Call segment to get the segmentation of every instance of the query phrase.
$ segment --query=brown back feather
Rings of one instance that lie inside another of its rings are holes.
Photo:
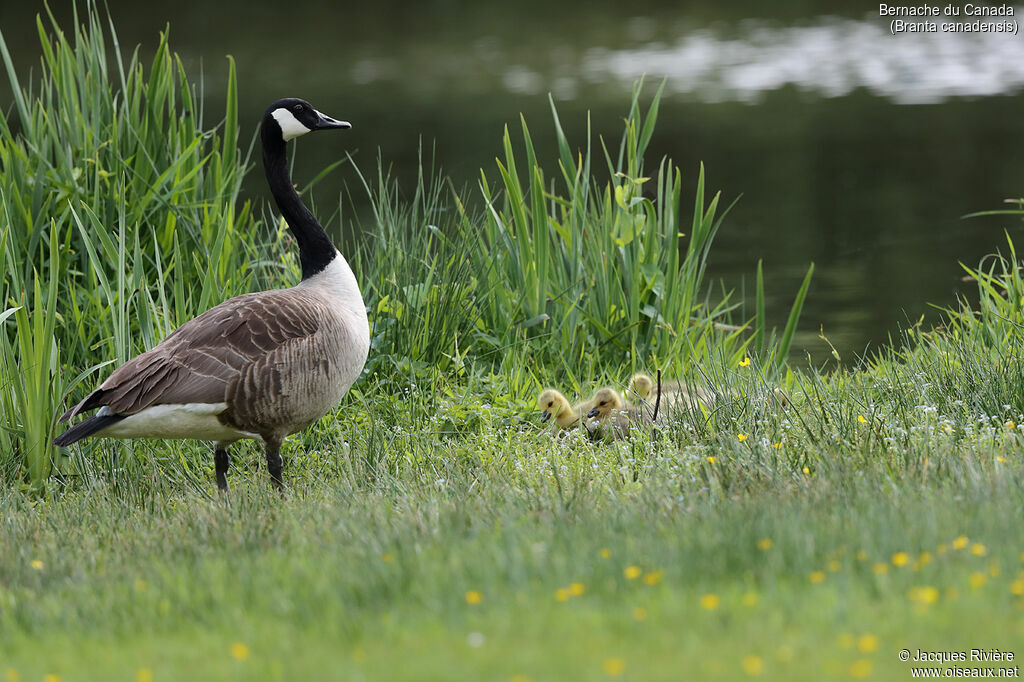
[[[157,404],[226,402],[231,387],[244,370],[290,340],[311,336],[319,329],[322,317],[321,303],[300,298],[293,290],[284,289],[248,294],[231,299],[187,322],[152,349],[130,360],[113,372],[102,385],[62,417],[63,421],[82,411],[105,406],[118,415],[130,415]]]

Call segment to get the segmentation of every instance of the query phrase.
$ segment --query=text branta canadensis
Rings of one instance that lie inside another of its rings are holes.
[[[315,130],[351,128],[349,123],[325,116],[302,99],[289,98],[276,101],[265,112],[261,126],[264,169],[272,194],[298,245],[303,279],[293,288],[246,294],[226,301],[182,325],[155,347],[118,367],[102,385],[60,417],[61,422],[98,407],[96,414],[68,429],[53,442],[63,447],[89,436],[124,438],[193,438],[214,441],[217,486],[227,490],[228,445],[242,438],[262,439],[271,481],[279,490],[282,486],[282,439],[312,424],[338,404],[363,369],[369,348],[369,328],[363,297],[349,265],[297,193],[290,178],[285,150],[287,141]]]

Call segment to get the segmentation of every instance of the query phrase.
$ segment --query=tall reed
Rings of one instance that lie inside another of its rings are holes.
[[[150,67],[145,69],[137,53],[122,55],[113,26],[105,29],[98,10],[89,2],[68,36],[52,17],[36,19],[43,59],[37,80],[22,86],[1,32],[0,51],[14,94],[13,119],[0,110],[0,257],[3,271],[0,310],[7,310],[0,329],[3,374],[0,378],[0,470],[12,474],[23,466],[35,482],[47,476],[56,453],[50,445],[54,416],[66,406],[65,398],[80,399],[77,383],[102,361],[122,361],[154,344],[179,324],[226,297],[282,278],[274,269],[256,272],[253,238],[239,239],[239,235],[260,234],[250,205],[237,202],[246,163],[238,149],[235,65],[229,61],[228,108],[224,119],[211,129],[204,124],[201,98],[163,34]]]

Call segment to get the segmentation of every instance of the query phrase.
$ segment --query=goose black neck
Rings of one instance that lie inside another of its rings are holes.
[[[336,248],[324,229],[300,198],[291,181],[285,153],[286,143],[281,138],[279,129],[273,130],[276,126],[265,122],[262,131],[263,160],[268,184],[278,206],[298,244],[303,281],[320,272],[335,258]]]

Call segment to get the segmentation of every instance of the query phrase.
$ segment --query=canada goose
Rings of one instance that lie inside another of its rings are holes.
[[[363,298],[351,268],[292,186],[285,150],[287,141],[315,130],[351,128],[350,124],[326,116],[301,99],[289,98],[276,101],[265,112],[261,126],[264,169],[272,194],[297,243],[303,279],[293,288],[245,294],[225,301],[181,326],[156,346],[122,365],[97,389],[59,418],[65,422],[80,413],[99,407],[97,413],[67,430],[53,441],[62,448],[89,436],[124,438],[194,438],[214,441],[217,485],[227,491],[228,446],[241,438],[262,439],[270,478],[276,488],[283,489],[280,447],[284,438],[312,424],[338,403],[363,369],[369,348],[369,327]]]
[[[612,387],[603,387],[596,392],[590,401],[591,408],[586,416],[591,419],[596,419],[600,428],[606,429],[606,433],[615,436],[621,436],[626,434],[634,422],[644,421],[644,416],[639,409],[626,403],[618,392]]]
[[[700,387],[675,381],[665,382],[656,387],[650,376],[642,373],[637,373],[630,380],[630,391],[634,393],[647,403],[651,404],[660,403],[661,409],[670,411],[683,409],[690,410],[696,408],[699,404],[710,405],[715,402],[716,396],[712,393]]]
[[[544,423],[553,418],[553,423],[558,430],[565,430],[580,426],[581,419],[589,409],[589,403],[581,402],[573,406],[564,395],[555,389],[548,388],[543,391],[538,398],[537,404],[541,412],[541,422]]]
[[[643,400],[647,400],[654,390],[655,386],[654,382],[650,376],[642,373],[637,373],[630,379],[629,389],[631,393],[635,394]]]

